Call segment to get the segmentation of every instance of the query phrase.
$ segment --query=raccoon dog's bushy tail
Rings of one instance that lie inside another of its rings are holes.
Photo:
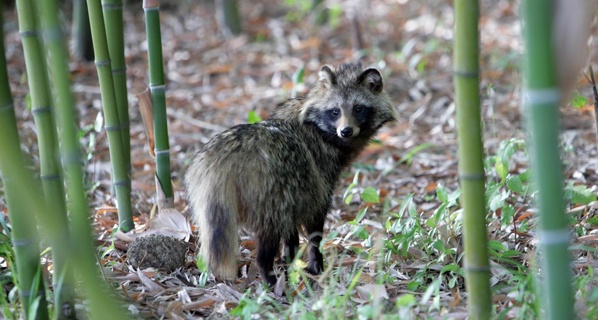
[[[201,243],[200,253],[212,273],[218,278],[225,280],[232,280],[237,278],[238,227],[238,203],[236,195],[236,187],[232,177],[217,176],[219,172],[222,176],[222,170],[217,170],[201,165],[192,165],[193,170],[188,171],[185,177],[189,199],[192,209],[192,220],[199,228],[199,235]]]

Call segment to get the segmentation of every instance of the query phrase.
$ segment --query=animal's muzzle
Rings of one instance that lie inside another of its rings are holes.
[[[340,131],[340,135],[345,138],[348,138],[352,136],[353,134],[353,128],[351,127],[345,127]]]

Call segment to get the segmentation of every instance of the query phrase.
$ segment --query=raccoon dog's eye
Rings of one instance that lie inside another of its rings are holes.
[[[333,109],[329,111],[330,115],[332,115],[334,117],[338,117],[340,113],[340,110],[338,109]]]
[[[364,109],[364,107],[360,105],[356,105],[358,106],[355,106],[354,111],[356,113],[361,113]]]

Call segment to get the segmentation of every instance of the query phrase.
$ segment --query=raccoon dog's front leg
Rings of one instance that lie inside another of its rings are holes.
[[[280,236],[274,233],[269,234],[265,234],[257,235],[258,245],[257,259],[257,263],[262,279],[272,287],[274,287],[276,283],[277,279],[274,273],[273,267],[274,265],[274,260],[277,255],[280,248]]]
[[[320,243],[322,239],[324,225],[325,219],[325,215],[320,215],[317,220],[305,226],[305,227],[309,241],[309,262],[307,267],[307,271],[311,274],[315,275],[320,274],[323,270],[323,256],[319,249]]]

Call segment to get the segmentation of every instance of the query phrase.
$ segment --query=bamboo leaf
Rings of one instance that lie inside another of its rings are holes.
[[[506,163],[502,161],[497,161],[495,164],[495,169],[501,180],[504,180],[508,174],[508,163]]]
[[[397,161],[397,163],[400,163],[405,162],[408,166],[412,164],[411,163],[415,155],[421,151],[431,147],[435,146],[434,144],[430,143],[425,143],[415,147],[410,150]]]
[[[519,175],[520,180],[525,183],[526,183],[530,182],[531,176],[531,171],[528,169],[526,170],[520,174]]]
[[[505,248],[504,244],[499,241],[495,240],[492,240],[488,241],[488,248],[489,248],[498,252],[501,252],[506,251],[506,246]]]
[[[516,175],[509,175],[506,180],[506,184],[508,189],[514,192],[519,193],[523,193],[524,189],[520,178]]]
[[[573,204],[581,204],[586,205],[592,202],[592,201],[596,201],[596,195],[593,189],[588,188],[584,185],[577,185],[575,186],[571,186],[566,189],[566,197],[570,199]]]
[[[586,220],[586,222],[594,226],[598,225],[598,216],[594,216],[590,218]]]
[[[489,208],[491,211],[495,211],[503,206],[505,201],[508,197],[508,192],[504,190],[500,189],[495,193],[494,193],[492,197],[489,200]]]
[[[422,296],[420,301],[424,304],[428,302],[428,301],[432,296],[434,294],[438,291],[441,283],[441,277],[437,277],[433,282],[429,284],[426,290]]]
[[[352,199],[354,195],[353,193],[349,194],[345,197],[345,204],[348,204],[346,205],[350,204]]]
[[[447,203],[448,201],[448,194],[446,190],[442,185],[438,185],[436,190],[436,194],[439,201],[443,203]]]
[[[358,223],[364,218],[366,213],[367,213],[367,207],[364,208],[358,212],[357,217],[356,215],[355,221]]]
[[[515,213],[515,209],[510,205],[506,205],[502,207],[501,216],[501,222],[503,225],[507,225],[511,224],[513,218]]]
[[[368,203],[379,203],[380,201],[379,196],[376,189],[370,186],[369,186],[364,189],[364,190],[361,195],[362,200]]]
[[[461,269],[460,268],[457,264],[451,263],[453,264],[444,265],[440,271],[441,274],[446,272],[450,272],[459,273],[457,272]]]
[[[398,308],[408,308],[415,305],[417,302],[417,300],[413,294],[403,294],[396,299],[395,306]]]

